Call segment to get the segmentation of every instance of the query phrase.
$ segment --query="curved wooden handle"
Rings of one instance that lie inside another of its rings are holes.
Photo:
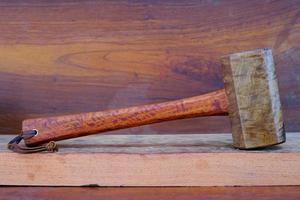
[[[38,135],[35,136],[25,141],[26,145],[31,146],[38,145],[46,142],[72,138],[113,130],[132,127],[166,121],[187,118],[204,116],[221,115],[227,115],[227,102],[224,89],[223,89],[206,94],[168,102],[146,105],[132,107],[120,109],[97,112],[93,112],[69,115],[45,118],[41,118],[24,120],[22,127],[23,131],[34,129],[38,130]]]

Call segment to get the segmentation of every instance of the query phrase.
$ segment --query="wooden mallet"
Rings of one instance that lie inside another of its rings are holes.
[[[234,147],[242,149],[249,149],[265,147],[285,142],[285,134],[277,81],[274,69],[272,54],[271,49],[259,49],[255,50],[232,54],[221,58],[222,68],[222,72],[225,88],[207,94],[168,102],[105,111],[84,113],[69,115],[44,118],[30,119],[24,120],[22,128],[23,133],[30,132],[36,133],[33,137],[25,138],[25,144],[32,147],[38,145],[51,141],[55,141],[89,135],[112,130],[133,127],[165,121],[187,118],[204,116],[223,115],[229,114],[232,130]]]

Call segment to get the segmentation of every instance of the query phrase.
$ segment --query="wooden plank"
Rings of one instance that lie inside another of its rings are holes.
[[[199,134],[171,135],[101,135],[79,138],[60,142],[60,151],[56,153],[19,154],[10,152],[4,148],[10,136],[1,136],[0,171],[0,185],[77,186],[87,185],[112,186],[245,186],[286,185],[300,185],[300,179],[300,135],[289,133],[287,139],[287,143],[263,150],[249,151],[236,150],[231,147],[231,134],[221,134],[203,135]]]
[[[279,88],[287,131],[299,131],[300,103],[300,61],[299,57],[300,51],[300,1],[294,0],[277,1],[263,0],[216,0],[200,1],[196,0],[184,1],[173,0],[165,1],[85,1],[66,0],[56,1],[27,1],[0,1],[0,134],[18,133],[21,128],[21,121],[27,118],[72,113],[95,111],[164,101],[193,96],[221,88],[223,84],[221,76],[219,58],[225,54],[265,47],[272,48],[278,76]],[[184,120],[131,129],[129,134],[140,133],[181,133],[230,131],[229,122],[226,117],[212,117],[212,118]]]
[[[0,187],[0,196],[6,200],[50,200],[55,199],[74,200],[74,199],[78,200],[95,199],[125,200],[129,199],[134,200],[147,200],[151,199],[170,200],[204,200],[211,199],[234,200],[266,200],[270,199],[275,200],[299,200],[300,192],[300,186],[275,186],[267,187],[144,187],[136,188],[138,187],[120,188],[116,187],[112,188],[106,188],[70,187]]]

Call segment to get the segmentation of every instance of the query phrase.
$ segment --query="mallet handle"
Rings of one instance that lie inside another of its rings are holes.
[[[138,106],[113,110],[84,113],[69,115],[44,118],[30,119],[23,121],[23,131],[34,129],[38,130],[38,135],[26,140],[26,144],[30,146],[38,145],[46,142],[72,138],[94,134],[106,131],[133,127],[160,122],[186,118],[227,114],[227,100],[225,94],[225,90],[221,89],[213,92],[198,96],[172,101],[154,104]]]

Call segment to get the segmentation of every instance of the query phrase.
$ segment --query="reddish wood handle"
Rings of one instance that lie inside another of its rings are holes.
[[[27,145],[32,146],[51,141],[55,141],[83,136],[113,130],[138,126],[165,121],[194,117],[218,115],[227,115],[227,102],[224,89],[223,89],[206,94],[168,102],[146,105],[132,107],[106,111],[85,113],[61,116],[45,118],[29,119],[23,121],[23,131],[34,129],[38,130],[38,135],[35,136],[25,141]]]

